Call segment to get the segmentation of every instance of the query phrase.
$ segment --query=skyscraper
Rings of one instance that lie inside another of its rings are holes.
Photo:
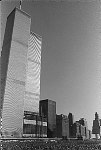
[[[31,19],[29,15],[28,16],[25,12],[18,10],[20,9],[15,8],[10,14],[7,19],[7,21],[4,38],[2,50],[1,59],[1,71],[2,77],[1,75],[2,83],[2,134],[6,136],[12,136],[10,135],[16,136],[20,136],[22,135],[23,127],[23,108],[24,102],[26,74],[27,50],[28,52],[28,41],[30,34],[30,29]]]
[[[25,92],[25,93],[24,110],[27,111],[35,112],[39,112],[39,108],[40,92],[40,79],[41,63],[41,50],[42,38],[38,35],[34,33],[31,32],[28,44],[28,47],[27,62],[26,79]]]
[[[1,85],[2,83],[1,90],[1,104],[2,122],[2,132],[3,136],[10,136],[21,137],[23,133],[23,120],[24,110],[27,111],[34,111],[38,112],[39,105],[40,89],[40,80],[41,58],[41,46],[42,38],[35,34],[31,32],[30,34],[30,31],[31,19],[29,15],[22,11],[17,8],[15,8],[10,14],[7,19],[6,27],[5,32],[2,50],[1,59]]]
[[[73,117],[72,113],[69,113],[68,117],[69,121],[69,137],[73,137]]]
[[[100,122],[97,112],[95,114],[95,120],[93,120],[92,135],[93,134],[95,134],[95,136],[97,139],[99,134],[100,136]]]
[[[45,99],[47,100],[42,100],[40,101],[39,110],[40,115],[43,116],[47,118],[47,137],[49,138],[56,137],[56,102],[51,100]]]

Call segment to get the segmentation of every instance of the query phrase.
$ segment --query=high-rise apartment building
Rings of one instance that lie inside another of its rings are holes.
[[[47,100],[41,100],[39,104],[39,110],[40,116],[43,116],[47,118],[47,137],[49,138],[56,137],[56,102],[51,100],[45,99]]]
[[[2,83],[1,90],[1,110],[3,111],[0,112],[2,116],[2,132],[3,136],[10,136],[21,137],[23,133],[23,120],[24,110],[27,111],[34,111],[38,112],[39,108],[40,86],[40,80],[41,58],[41,46],[42,38],[35,34],[31,32],[30,34],[30,31],[31,19],[29,15],[22,11],[17,8],[15,8],[10,14],[7,19],[6,27],[5,32],[2,50],[1,57],[1,85]]]

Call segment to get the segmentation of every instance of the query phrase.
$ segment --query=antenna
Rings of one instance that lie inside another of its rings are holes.
[[[22,0],[20,0],[20,9],[21,11]]]

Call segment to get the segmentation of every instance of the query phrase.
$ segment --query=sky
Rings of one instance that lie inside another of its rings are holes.
[[[31,31],[32,31],[42,36],[42,51],[41,74],[41,92],[40,99],[50,99],[56,101],[56,110],[57,114],[61,114],[68,115],[70,111],[74,116],[74,121],[81,119],[79,118],[84,118],[87,120],[89,129],[91,130],[95,113],[97,111],[101,119],[101,7],[101,2],[98,0],[65,0],[67,1],[57,0],[23,0],[22,5],[22,10],[28,13],[31,17]],[[19,0],[15,1],[16,0],[3,0],[1,4],[1,43],[2,45],[7,15],[16,7],[20,8],[19,7]]]

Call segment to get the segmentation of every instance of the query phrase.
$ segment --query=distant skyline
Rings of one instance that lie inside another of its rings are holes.
[[[42,56],[41,79],[41,95],[40,99],[45,99],[47,98],[56,101],[57,109],[57,114],[64,114],[68,116],[69,112],[73,113],[75,121],[81,118],[85,118],[87,120],[89,129],[92,129],[93,121],[96,112],[98,112],[100,119],[101,117],[101,21],[100,2],[98,1],[88,2],[85,0],[82,2],[78,1],[74,2],[74,0],[71,3],[69,0],[60,2],[54,1],[45,0],[41,1],[31,1],[23,0],[22,5],[22,10],[29,14],[32,20],[31,26],[31,30],[36,33],[42,36]],[[19,8],[20,4],[20,0],[16,2],[12,0],[7,1],[3,0],[2,3],[1,10],[2,14],[1,19],[1,31],[2,29],[1,38],[1,44],[3,41],[3,39],[6,22],[6,19],[8,15],[15,7]]]

